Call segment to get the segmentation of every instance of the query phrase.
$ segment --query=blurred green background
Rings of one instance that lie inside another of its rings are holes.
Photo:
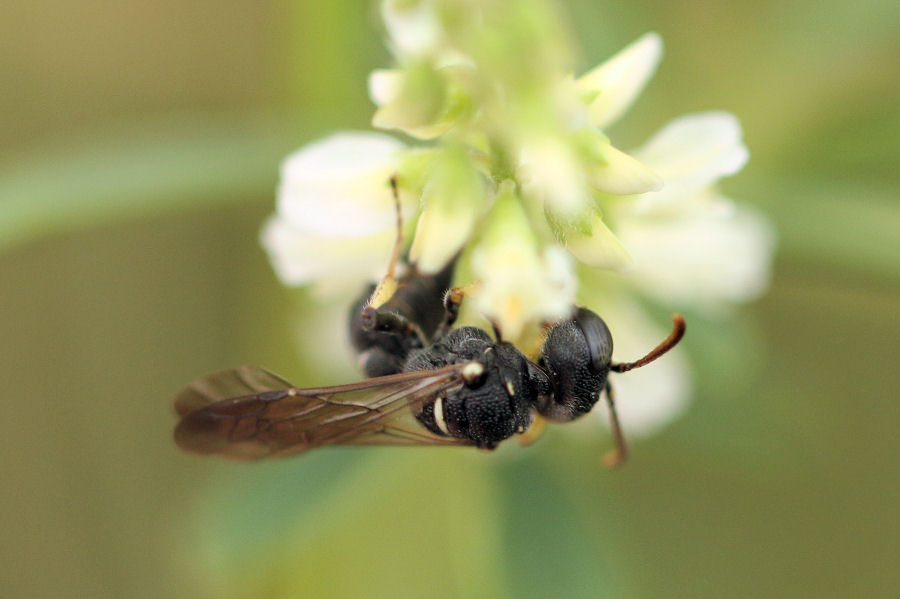
[[[602,597],[896,597],[900,591],[897,351],[900,338],[900,110],[900,5],[895,0],[746,2],[701,0],[564,3],[588,69],[649,29],[662,33],[667,55],[646,93],[612,134],[620,147],[634,147],[669,119],[686,112],[725,108],[741,117],[752,159],[743,173],[724,183],[727,194],[768,211],[781,237],[771,293],[730,322],[708,322],[694,314],[684,348],[694,364],[696,391],[691,411],[657,436],[635,443],[628,468],[610,473],[598,465],[610,442],[605,433],[574,435],[558,426],[532,447],[509,446],[492,455],[449,449],[333,449],[282,462],[246,466],[180,454],[171,441],[171,396],[199,374],[242,363],[261,363],[299,382],[336,384],[359,376],[339,350],[301,353],[303,335],[314,350],[329,343],[326,330],[302,327],[311,305],[302,293],[279,286],[257,242],[259,225],[272,207],[278,163],[287,152],[334,128],[366,128],[371,111],[364,84],[368,70],[389,64],[374,5],[357,2],[130,2],[11,0],[0,23],[0,417],[2,452],[0,592],[4,597]]]

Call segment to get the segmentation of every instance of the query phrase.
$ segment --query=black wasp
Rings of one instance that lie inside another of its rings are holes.
[[[368,378],[360,382],[330,387],[300,388],[259,367],[244,366],[212,374],[189,385],[176,397],[175,406],[181,419],[174,433],[178,446],[189,451],[246,460],[295,454],[324,445],[472,445],[487,450],[530,427],[536,414],[551,421],[568,422],[588,413],[605,391],[616,448],[606,461],[612,466],[626,458],[626,444],[617,417],[608,373],[627,371],[648,364],[678,344],[686,327],[680,315],[673,316],[674,329],[668,338],[638,362],[612,363],[613,342],[609,329],[600,317],[586,308],[575,308],[571,317],[549,327],[538,362],[532,362],[494,329],[496,339],[477,327],[453,328],[464,293],[450,288],[454,264],[428,277],[411,268],[396,280],[393,273],[400,245],[396,243],[390,272],[379,288],[370,288],[355,305],[350,316],[350,336]]]

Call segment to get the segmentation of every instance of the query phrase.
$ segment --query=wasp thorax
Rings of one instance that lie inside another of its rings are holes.
[[[432,432],[449,436],[470,439],[479,447],[490,448],[528,426],[536,395],[528,377],[528,360],[511,344],[494,341],[485,331],[472,327],[464,327],[451,331],[434,346],[413,353],[406,365],[405,370],[432,369],[454,364],[464,364],[461,373],[464,385],[454,392],[441,397],[423,406],[420,421]]]

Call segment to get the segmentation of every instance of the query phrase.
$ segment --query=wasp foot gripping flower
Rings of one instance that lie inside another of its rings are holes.
[[[587,74],[573,78],[570,39],[550,3],[537,0],[384,0],[382,12],[395,65],[371,73],[368,89],[375,106],[374,127],[405,133],[418,141],[411,148],[384,134],[342,133],[308,146],[284,161],[277,212],[261,235],[279,276],[287,284],[335,288],[383,276],[391,253],[396,214],[387,181],[395,175],[400,190],[409,260],[421,273],[436,273],[455,258],[457,284],[479,283],[467,303],[527,353],[538,346],[543,324],[567,317],[575,301],[603,315],[616,335],[616,358],[633,359],[666,335],[641,309],[641,297],[672,308],[723,313],[730,307],[758,296],[767,286],[773,236],[762,216],[718,194],[717,180],[740,171],[748,156],[737,120],[727,113],[714,112],[684,116],[665,126],[644,145],[627,153],[613,143],[606,130],[623,116],[655,72],[663,52],[660,36],[650,32]],[[690,386],[686,358],[678,353],[624,379],[617,392],[624,427],[646,433],[666,423],[685,406]]]

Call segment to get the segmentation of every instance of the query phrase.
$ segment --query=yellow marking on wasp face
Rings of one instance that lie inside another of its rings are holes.
[[[450,434],[444,416],[443,401],[444,397],[438,397],[434,403],[433,407],[433,411],[436,425],[442,432],[449,436]]]
[[[478,362],[470,362],[463,367],[462,376],[465,381],[470,383],[478,379],[484,373],[484,365]]]
[[[507,381],[505,385],[507,392],[510,397],[514,397],[515,395],[515,389],[513,384],[511,381]]]

